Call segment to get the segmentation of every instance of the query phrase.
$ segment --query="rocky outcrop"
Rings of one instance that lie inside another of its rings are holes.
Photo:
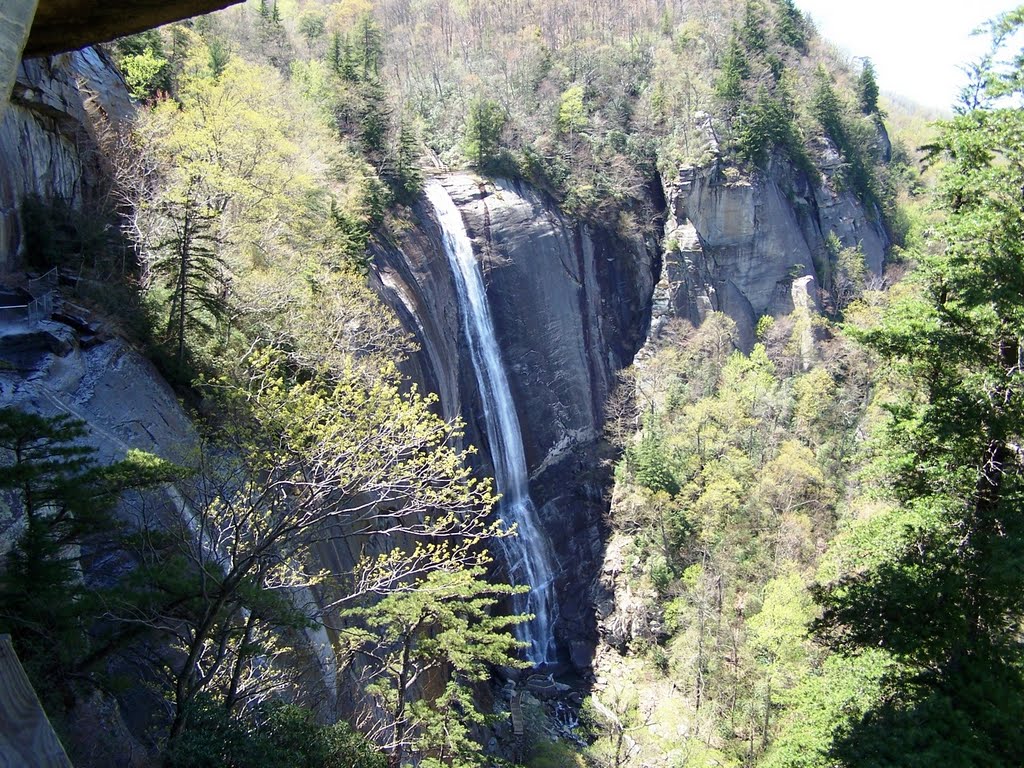
[[[617,371],[629,364],[646,337],[650,316],[650,300],[658,266],[656,244],[644,236],[575,223],[562,216],[555,205],[525,184],[500,180],[487,183],[463,173],[441,180],[459,208],[483,268],[490,305],[522,431],[533,496],[560,569],[557,581],[560,622],[556,630],[565,651],[575,650],[575,663],[586,667],[595,635],[593,606],[595,578],[603,550],[602,522],[607,484],[597,457],[605,401]],[[446,416],[462,415],[468,422],[468,440],[487,449],[474,376],[461,334],[455,291],[438,231],[428,207],[421,203],[415,210],[423,225],[405,234],[399,242],[377,248],[375,269],[383,294],[418,340],[422,350],[415,364],[420,381],[440,394]],[[480,461],[486,471],[489,461],[485,454]]]
[[[37,0],[5,0],[0,9],[0,118],[3,115],[15,76],[36,10]]]
[[[786,315],[794,310],[793,285],[798,281],[815,295],[830,281],[831,258],[825,241],[833,233],[844,247],[861,247],[868,269],[877,276],[882,270],[888,239],[878,211],[868,211],[851,192],[839,189],[835,176],[842,159],[830,144],[823,141],[819,154],[823,171],[813,184],[786,164],[776,164],[766,172],[743,176],[733,170],[684,168],[668,189],[669,211],[665,235],[665,267],[658,295],[665,312],[698,323],[711,311],[723,311],[737,323],[741,346],[748,349],[753,345],[755,324],[761,315]]]
[[[13,268],[24,247],[18,210],[26,197],[37,196],[49,200],[59,197],[74,208],[86,204],[102,193],[105,186],[103,139],[116,124],[131,114],[132,104],[122,78],[106,55],[98,49],[88,49],[47,59],[28,60],[20,64],[10,106],[0,119],[0,274]]]

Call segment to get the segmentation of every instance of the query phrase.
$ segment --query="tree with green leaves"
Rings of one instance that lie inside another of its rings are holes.
[[[210,768],[224,766],[235,768],[386,768],[386,757],[342,721],[328,726],[318,723],[313,710],[279,701],[267,702],[240,713],[231,713],[210,698],[204,697],[194,704],[189,731],[162,755],[165,768]]]
[[[376,698],[386,717],[374,723],[375,738],[387,747],[389,768],[400,768],[407,754],[416,754],[425,765],[478,766],[480,746],[468,737],[468,724],[484,722],[470,693],[472,686],[488,679],[493,666],[523,667],[527,665],[517,657],[525,644],[515,639],[510,628],[533,617],[504,615],[494,611],[499,602],[526,588],[490,583],[484,579],[486,558],[475,566],[451,570],[442,568],[408,583],[371,606],[353,609],[344,614],[355,626],[343,634],[365,664],[366,691]],[[444,675],[444,688],[441,695],[428,700],[418,696],[422,686],[429,675]]]
[[[1024,113],[999,98],[1020,95],[1020,59],[1009,72],[991,71],[978,106],[943,124],[933,150],[946,159],[937,196],[947,216],[939,228],[939,252],[922,254],[911,292],[896,301],[880,325],[860,332],[864,342],[883,358],[899,385],[890,403],[875,473],[884,486],[889,506],[848,539],[850,569],[815,590],[822,616],[813,626],[818,637],[837,654],[854,659],[881,652],[887,660],[876,698],[862,715],[833,726],[829,762],[852,766],[907,765],[1011,766],[1024,755],[1024,659],[1019,632],[1024,612],[1024,468],[1019,449],[1024,429],[1024,396],[1021,389],[1024,329],[1024,216],[1019,199],[1024,183]],[[1024,6],[994,22],[995,29],[1012,31],[1024,25]]]
[[[285,378],[287,368],[281,355],[254,350],[235,381],[223,380],[209,390],[224,421],[194,457],[196,480],[180,490],[190,517],[155,539],[139,557],[157,567],[171,558],[181,562],[177,584],[154,579],[155,589],[177,592],[172,613],[153,615],[148,622],[171,630],[177,653],[159,655],[157,667],[166,683],[172,714],[168,737],[174,743],[187,729],[191,709],[201,697],[213,695],[229,712],[251,706],[290,687],[288,651],[281,635],[319,625],[324,617],[365,597],[387,595],[436,570],[455,572],[479,565],[478,542],[508,533],[500,524],[487,520],[493,499],[489,482],[472,479],[465,454],[449,447],[462,437],[459,427],[433,414],[434,400],[403,389],[397,369],[378,370],[369,382],[361,370],[349,366],[328,383]],[[364,554],[353,568],[328,575],[313,565],[317,550],[338,533],[364,543]],[[294,597],[314,587],[322,591],[320,605]],[[408,547],[395,546],[396,539],[412,542]]]
[[[108,642],[104,653],[90,646],[89,632],[93,623],[110,606],[113,588],[93,587],[83,580],[79,558],[82,547],[91,546],[100,551],[116,551],[128,533],[115,515],[115,507],[125,490],[145,488],[177,476],[178,470],[150,455],[132,450],[123,460],[104,467],[95,460],[95,449],[83,443],[88,433],[83,422],[66,415],[46,417],[8,407],[0,409],[0,491],[10,495],[13,509],[21,513],[24,526],[6,560],[0,590],[0,627],[11,634],[17,650],[36,687],[46,702],[67,709],[75,700],[75,686],[88,680],[87,671],[117,645]]]
[[[861,112],[866,115],[878,114],[879,109],[878,104],[879,92],[874,65],[870,58],[863,58],[861,70],[858,76],[856,88]]]
[[[496,101],[480,96],[471,102],[465,128],[463,143],[463,151],[476,169],[483,169],[497,157],[501,143],[501,136],[507,120],[505,110]]]

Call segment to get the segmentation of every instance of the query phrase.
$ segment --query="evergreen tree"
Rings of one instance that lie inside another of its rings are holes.
[[[748,52],[763,53],[767,48],[767,41],[764,26],[763,10],[757,0],[747,0],[745,8],[743,25],[741,29],[741,38],[744,46]]]
[[[893,662],[883,677],[879,698],[864,716],[838,730],[832,748],[833,758],[849,766],[911,765],[1016,766],[1024,753],[1024,659],[1019,638],[1024,609],[1024,469],[1018,449],[1024,432],[1024,393],[1021,388],[1021,361],[1024,357],[1024,217],[1019,194],[1024,185],[1024,113],[992,102],[944,124],[934,149],[948,158],[938,195],[947,215],[940,233],[941,253],[922,255],[915,294],[897,303],[879,328],[863,333],[864,340],[884,358],[901,381],[901,394],[892,403],[879,470],[895,507],[874,526],[887,533],[884,547],[847,575],[816,590],[823,614],[815,626],[818,636],[839,653],[854,656],[882,650]],[[1012,26],[1024,24],[1023,8]]]
[[[343,54],[342,47],[342,37],[340,33],[334,32],[331,38],[331,42],[328,54],[328,62],[333,72],[341,77],[342,71]]]
[[[878,114],[878,107],[879,89],[876,79],[874,66],[869,58],[865,58],[857,82],[857,90],[861,112],[866,115]]]
[[[784,43],[801,52],[806,52],[806,41],[807,35],[806,22],[803,15],[797,7],[793,0],[779,0],[776,30],[780,38]]]
[[[735,114],[744,95],[744,82],[750,75],[750,69],[746,53],[738,35],[734,33],[730,38],[725,57],[715,83],[715,93],[725,106],[729,114]]]
[[[114,515],[114,508],[123,491],[166,481],[176,473],[171,466],[140,452],[131,452],[123,461],[102,467],[95,460],[95,449],[82,444],[87,432],[84,423],[65,415],[45,417],[7,407],[0,410],[0,490],[12,493],[16,509],[24,515],[24,528],[7,556],[3,580],[0,584],[0,627],[11,634],[19,654],[44,702],[63,708],[70,707],[75,697],[73,682],[85,680],[83,661],[97,662],[100,656],[90,652],[88,631],[92,622],[111,607],[110,595],[100,601],[100,594],[115,590],[88,586],[82,577],[79,560],[81,548],[88,545],[97,551],[115,551],[122,543],[122,527]]]
[[[474,166],[479,169],[483,169],[496,158],[500,147],[501,135],[506,123],[507,117],[500,104],[484,97],[478,97],[471,102],[464,135],[463,150]]]
[[[364,153],[377,169],[381,170],[385,166],[391,120],[391,111],[387,92],[383,83],[379,79],[373,78],[360,83],[360,104],[358,116],[360,141]]]
[[[847,143],[845,128],[843,121],[843,105],[833,85],[832,77],[823,66],[819,66],[815,74],[815,89],[812,99],[811,110],[812,114],[825,132],[841,150]]]
[[[155,245],[157,256],[151,267],[161,277],[170,292],[167,329],[167,338],[171,342],[179,366],[185,362],[187,334],[194,329],[209,331],[224,315],[227,309],[227,268],[218,252],[219,242],[216,231],[218,215],[215,209],[202,198],[202,180],[194,176],[179,197],[170,197],[164,202],[165,214],[171,226],[168,236]]]
[[[366,688],[377,700],[386,717],[379,730],[389,752],[389,768],[398,768],[409,751],[431,759],[430,765],[469,765],[464,760],[481,749],[469,737],[468,725],[484,722],[470,693],[471,685],[488,679],[492,666],[522,667],[527,665],[516,657],[524,644],[513,638],[510,628],[532,617],[493,615],[498,601],[523,589],[484,581],[485,570],[482,566],[451,572],[439,570],[369,607],[350,610],[346,616],[363,624],[363,629],[349,631],[350,644],[364,653],[374,681]],[[440,696],[423,699],[418,682],[429,674],[440,675],[446,686]]]
[[[355,33],[356,45],[362,79],[367,80],[373,77],[378,77],[380,66],[383,60],[384,46],[384,39],[382,30],[370,14],[363,14],[357,22]]]
[[[400,120],[395,144],[386,170],[385,177],[392,189],[396,201],[405,204],[411,203],[422,188],[423,176],[419,166],[419,143],[412,117],[406,114]]]

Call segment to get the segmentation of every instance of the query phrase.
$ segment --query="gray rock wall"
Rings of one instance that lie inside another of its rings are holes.
[[[665,235],[665,265],[659,295],[671,314],[698,323],[711,311],[723,311],[737,323],[741,345],[748,350],[754,344],[754,330],[759,316],[787,314],[793,310],[792,285],[799,280],[816,295],[828,281],[829,257],[825,240],[833,232],[844,247],[861,247],[869,271],[880,275],[889,241],[877,211],[867,211],[852,193],[838,190],[833,179],[840,158],[827,143],[821,151],[824,172],[812,183],[781,163],[764,173],[728,177],[717,169],[683,168],[667,190],[669,213]]]
[[[107,161],[102,150],[104,139],[119,123],[131,114],[133,107],[123,80],[105,54],[94,48],[49,58],[25,60],[19,67],[9,106],[0,118],[0,274],[16,267],[25,246],[18,213],[21,202],[28,196],[37,195],[45,199],[62,198],[73,206],[80,206],[101,193],[105,186],[105,168]]]
[[[657,262],[655,244],[640,237],[578,224],[563,217],[555,205],[527,185],[503,180],[485,182],[465,174],[453,174],[442,180],[459,208],[483,268],[492,313],[521,426],[534,499],[561,570],[557,583],[561,620],[556,632],[579,666],[586,666],[595,635],[592,592],[603,549],[602,523],[608,479],[600,472],[598,456],[604,406],[615,372],[628,365],[646,337]],[[377,248],[374,271],[381,291],[420,343],[421,352],[413,363],[418,381],[439,393],[446,417],[461,415],[468,421],[468,440],[482,448],[481,469],[488,472],[489,463],[476,384],[462,337],[454,287],[432,212],[422,203],[415,210],[423,225],[407,232],[400,242]]]
[[[0,118],[3,115],[15,76],[36,10],[38,0],[5,0],[0,7]]]

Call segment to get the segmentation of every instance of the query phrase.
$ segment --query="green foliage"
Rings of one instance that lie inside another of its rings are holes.
[[[94,449],[81,444],[87,433],[83,422],[64,415],[47,418],[8,407],[0,409],[0,491],[9,493],[15,509],[23,515],[24,527],[6,558],[3,583],[0,587],[0,627],[10,634],[36,688],[52,712],[70,708],[75,699],[74,681],[84,681],[84,666],[100,660],[91,651],[88,633],[92,622],[112,605],[115,589],[87,586],[81,577],[79,557],[82,546],[118,547],[127,535],[113,511],[123,491],[151,486],[177,476],[178,470],[148,454],[131,451],[124,460],[105,467],[96,463]]]
[[[810,173],[813,168],[804,149],[802,135],[793,120],[794,104],[791,94],[785,84],[781,84],[771,92],[763,88],[759,91],[755,101],[744,109],[737,118],[734,130],[738,156],[746,162],[759,167],[766,167],[773,151],[779,149],[785,152],[797,168]]]
[[[678,493],[679,486],[673,475],[669,460],[666,454],[667,448],[656,433],[646,430],[639,441],[628,446],[625,457],[626,465],[638,484],[654,492],[664,491],[671,495]]]
[[[162,36],[158,30],[149,30],[138,34],[118,39],[115,44],[115,56],[133,96],[138,99],[153,98],[158,92],[170,90],[173,66],[167,55]]]
[[[862,68],[857,81],[857,92],[861,112],[866,115],[878,114],[879,109],[878,105],[879,91],[874,66],[870,59],[863,59]]]
[[[629,618],[615,614],[605,621],[610,628],[645,615],[658,617],[656,641],[636,631],[626,663],[640,666],[629,671],[628,682],[648,692],[644,701],[665,701],[663,712],[650,705],[625,731],[639,746],[616,752],[614,724],[604,729],[601,764],[631,764],[623,756],[632,753],[637,764],[652,755],[679,762],[711,753],[722,764],[756,764],[786,723],[795,692],[815,670],[820,657],[806,626],[817,614],[807,582],[823,541],[830,539],[839,515],[845,470],[853,458],[854,436],[869,380],[849,341],[839,338],[807,372],[787,359],[795,353],[777,345],[776,336],[796,328],[793,317],[760,323],[763,340],[747,356],[732,349],[734,326],[712,314],[700,329],[667,329],[657,353],[638,364],[633,377],[641,403],[646,403],[643,432],[628,446],[614,496],[612,553],[629,541],[617,590],[629,595]],[[693,732],[708,734],[686,742],[662,742],[642,725],[644,714],[663,729],[667,718],[676,718]]]
[[[385,768],[387,759],[344,723],[327,726],[318,724],[310,710],[298,706],[279,703],[269,703],[233,716],[218,702],[203,696],[190,708],[189,727],[164,755],[164,764],[171,768]]]
[[[516,657],[525,644],[516,640],[509,632],[510,628],[533,617],[493,615],[499,600],[524,589],[484,581],[485,568],[481,566],[453,571],[439,570],[406,585],[369,607],[350,609],[345,615],[360,626],[346,632],[350,647],[365,654],[374,681],[366,689],[377,701],[386,718],[380,727],[384,733],[392,765],[400,765],[407,755],[417,756],[428,766],[450,765],[467,766],[481,764],[480,746],[469,738],[469,725],[484,722],[469,687],[489,678],[491,665],[522,667],[527,665]],[[439,697],[413,699],[416,682],[429,674],[442,675],[446,685]]]
[[[825,133],[834,143],[846,162],[840,177],[868,206],[880,204],[880,190],[873,166],[877,140],[877,133],[874,123],[850,115],[835,89],[831,76],[822,66],[816,71],[816,82],[811,111]]]
[[[501,136],[507,120],[504,110],[497,102],[483,97],[478,97],[471,102],[464,129],[463,152],[470,160],[473,166],[479,169],[484,169],[497,158],[501,143]]]
[[[199,197],[201,189],[198,183],[188,185],[179,196],[169,195],[164,199],[162,213],[167,217],[170,225],[167,237],[153,244],[152,271],[162,279],[169,294],[166,340],[173,350],[179,367],[184,364],[186,353],[186,335],[196,329],[210,334],[227,313],[227,271],[225,263],[219,254],[219,243],[217,235],[218,214],[213,202]]]
[[[807,22],[793,0],[779,0],[776,23],[779,37],[784,43],[800,52],[806,51],[808,33]]]
[[[405,114],[399,123],[394,149],[383,175],[393,192],[395,201],[401,204],[411,204],[422,189],[423,181],[423,174],[419,166],[419,139],[411,116]]]
[[[305,39],[308,47],[312,49],[317,42],[324,36],[326,29],[325,20],[323,14],[313,9],[308,9],[300,15],[298,24],[299,32]]]
[[[1016,108],[992,108],[968,112],[943,125],[935,148],[947,156],[938,195],[947,215],[938,232],[943,249],[921,256],[914,288],[895,302],[880,325],[860,335],[884,360],[899,385],[886,406],[890,416],[881,439],[876,471],[894,505],[899,538],[891,538],[882,555],[858,562],[814,592],[823,612],[814,629],[837,654],[857,658],[882,647],[891,660],[880,689],[863,717],[851,718],[832,738],[830,756],[848,765],[955,763],[970,766],[1013,764],[1024,751],[1024,743],[1012,724],[1024,711],[1024,688],[1017,626],[1023,613],[1021,568],[1024,563],[1024,530],[1019,512],[1024,486],[1015,447],[1024,428],[1024,410],[1018,392],[1018,361],[1024,321],[1017,297],[1023,286],[1021,241],[1024,222],[1017,199],[1024,180],[1020,138],[1024,125]]]
[[[558,119],[558,128],[560,132],[573,136],[585,128],[587,123],[587,115],[584,100],[584,88],[580,85],[574,85],[565,91],[562,95],[559,108]]]
[[[122,56],[120,63],[121,68],[130,91],[135,98],[140,99],[150,98],[154,96],[163,80],[168,63],[166,59],[156,54],[152,48],[146,48],[142,53]]]
[[[743,82],[751,74],[746,52],[739,38],[735,33],[729,40],[724,60],[715,85],[716,96],[723,102],[730,113],[736,113],[744,93],[743,88]]]

